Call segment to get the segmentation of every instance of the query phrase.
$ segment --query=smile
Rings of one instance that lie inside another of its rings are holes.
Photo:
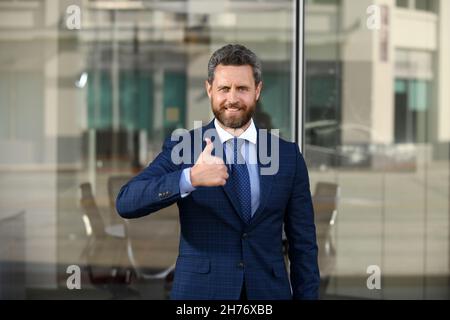
[[[231,107],[229,108],[225,108],[225,110],[232,113],[236,113],[241,111],[242,110],[241,108]]]

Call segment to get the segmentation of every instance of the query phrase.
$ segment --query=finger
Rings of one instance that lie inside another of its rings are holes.
[[[224,165],[220,165],[217,170],[217,172],[218,172],[223,176],[224,176],[228,174],[228,170],[226,166]]]
[[[206,154],[203,154],[202,159],[204,164],[212,165],[217,166],[215,165],[220,165],[219,158]]]
[[[212,156],[210,158],[211,163],[219,165],[224,165],[224,163],[223,159],[218,157]]]

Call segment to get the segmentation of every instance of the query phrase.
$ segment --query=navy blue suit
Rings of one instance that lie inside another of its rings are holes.
[[[274,175],[260,175],[260,204],[249,225],[244,222],[238,211],[239,206],[230,183],[222,187],[199,187],[185,198],[181,198],[179,184],[182,170],[193,165],[198,155],[191,149],[191,164],[175,164],[171,159],[172,150],[178,142],[168,138],[163,145],[163,150],[149,166],[125,185],[121,189],[116,202],[117,211],[124,218],[135,218],[150,214],[175,203],[178,204],[181,232],[179,248],[171,299],[239,299],[244,279],[248,299],[317,299],[320,280],[317,259],[316,235],[308,174],[305,162],[296,143],[291,143],[270,135],[271,139],[279,139],[279,171]],[[287,272],[282,251],[282,233],[283,221],[289,243],[290,281]],[[212,121],[207,126],[195,130],[215,129]],[[264,165],[258,160],[260,169],[271,164]],[[194,130],[189,132],[191,139],[194,139]],[[270,153],[270,142],[268,148]]]

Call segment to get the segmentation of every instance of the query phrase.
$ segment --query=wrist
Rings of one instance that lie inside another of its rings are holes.
[[[195,177],[195,172],[194,172],[196,168],[195,169],[195,164],[189,171],[189,175],[191,184],[193,187],[197,187],[197,185]]]

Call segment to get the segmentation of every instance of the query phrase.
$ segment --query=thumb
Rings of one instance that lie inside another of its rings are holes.
[[[206,146],[204,150],[203,151],[203,155],[208,155],[210,156],[214,147],[214,146],[210,139],[209,138],[205,138],[206,144]]]

